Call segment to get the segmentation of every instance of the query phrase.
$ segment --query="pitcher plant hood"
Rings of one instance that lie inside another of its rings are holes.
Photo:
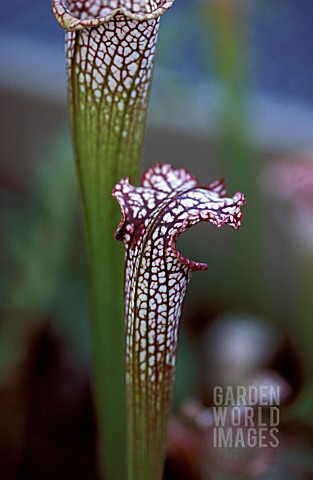
[[[113,19],[117,15],[121,15],[133,20],[140,21],[156,19],[172,6],[175,0],[92,0],[53,0],[53,7],[56,18],[62,27],[69,31],[92,27],[96,27],[101,24],[106,23]]]

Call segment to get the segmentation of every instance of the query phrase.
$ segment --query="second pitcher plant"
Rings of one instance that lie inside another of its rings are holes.
[[[119,240],[123,240],[126,252],[125,281],[126,347],[126,373],[128,417],[129,480],[161,480],[165,453],[167,423],[170,411],[175,370],[179,323],[187,286],[193,271],[206,269],[207,265],[186,259],[176,248],[177,237],[191,226],[205,220],[218,227],[228,225],[237,230],[241,224],[242,214],[240,208],[245,203],[244,196],[239,192],[227,199],[223,182],[214,182],[205,187],[200,187],[196,178],[183,169],[174,170],[169,164],[160,164],[147,170],[143,177],[141,187],[136,188],[129,184],[128,179],[121,180],[115,187],[113,193],[121,207],[123,217],[114,236]]]

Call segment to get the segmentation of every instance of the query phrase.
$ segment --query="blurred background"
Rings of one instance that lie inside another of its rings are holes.
[[[191,170],[203,184],[225,177],[229,194],[242,190],[247,197],[242,230],[216,230],[208,225],[197,226],[179,238],[179,248],[190,258],[209,263],[208,272],[197,272],[191,281],[183,313],[176,387],[165,474],[166,479],[313,479],[313,134],[313,6],[311,0],[177,0],[171,10],[162,18],[149,108],[143,167],[162,161]],[[85,259],[76,179],[70,140],[64,57],[64,33],[53,17],[49,0],[15,0],[0,2],[0,101],[1,107],[0,156],[0,480],[97,479],[94,448],[95,429],[90,382],[90,351]],[[230,451],[212,451],[210,440],[212,388],[216,385],[280,385],[281,395],[280,447],[274,451],[241,452],[240,462]]]

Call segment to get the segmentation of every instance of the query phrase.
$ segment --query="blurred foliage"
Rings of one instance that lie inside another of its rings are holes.
[[[84,284],[84,260],[78,212],[77,189],[70,146],[67,137],[56,141],[52,137],[53,147],[46,158],[40,158],[36,164],[36,171],[31,184],[26,186],[26,190],[1,192],[4,199],[1,210],[2,241],[1,260],[6,274],[2,278],[6,293],[1,300],[1,310],[6,311],[20,311],[32,315],[34,321],[57,311],[57,318],[66,317],[60,327],[67,329],[69,334],[79,338],[79,343],[86,342],[86,327],[81,326],[86,320],[86,294],[79,294],[80,283]],[[69,325],[67,321],[77,315],[81,320]],[[61,309],[74,310],[70,315],[64,315]],[[76,300],[71,303],[68,299],[74,296]]]

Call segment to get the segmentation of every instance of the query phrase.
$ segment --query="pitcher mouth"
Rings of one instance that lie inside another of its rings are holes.
[[[175,0],[52,0],[53,10],[57,20],[62,27],[69,31],[79,30],[85,28],[93,28],[108,22],[114,17],[119,14],[136,21],[143,21],[158,18],[170,8]]]

